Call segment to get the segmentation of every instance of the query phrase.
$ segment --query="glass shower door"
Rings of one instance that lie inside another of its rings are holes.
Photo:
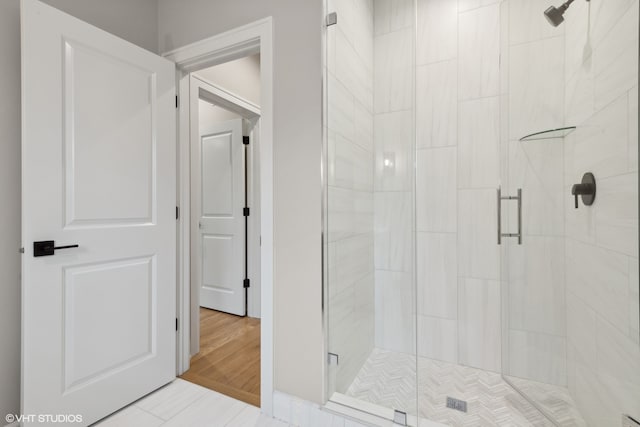
[[[545,18],[546,4],[524,0],[478,1],[428,0],[327,0],[325,40],[324,251],[325,318],[327,357],[327,401],[331,404],[388,419],[406,414],[409,425],[430,420],[451,425],[506,424],[617,426],[623,412],[640,419],[640,324],[638,278],[638,0],[576,1],[551,25]]]
[[[412,1],[400,2],[391,7],[391,2],[367,0],[337,0],[326,3],[325,131],[326,135],[324,175],[325,207],[324,229],[326,334],[328,386],[327,399],[330,405],[354,409],[383,418],[416,426],[416,315],[414,209],[415,154],[414,121],[414,38],[415,7]]]

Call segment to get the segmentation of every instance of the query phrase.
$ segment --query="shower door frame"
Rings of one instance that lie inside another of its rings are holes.
[[[356,419],[375,425],[388,425],[389,421],[393,422],[397,412],[392,409],[362,401],[351,405],[348,398],[341,402],[332,401],[329,395],[329,383],[331,356],[329,352],[329,259],[328,252],[329,238],[329,192],[328,165],[329,153],[329,81],[328,56],[330,47],[328,43],[328,28],[334,25],[340,25],[340,15],[332,16],[334,11],[329,9],[329,0],[323,0],[323,15],[321,44],[322,58],[322,134],[321,157],[321,218],[322,306],[323,362],[322,403],[325,410]],[[412,99],[411,104],[411,117],[412,123],[410,155],[411,217],[411,280],[414,296],[412,310],[414,329],[412,339],[414,348],[415,368],[415,415],[406,414],[408,425],[418,426],[420,421],[418,382],[418,343],[417,334],[418,326],[417,303],[416,204],[416,153],[417,148],[416,115],[416,61],[417,25],[417,0],[413,0],[413,16],[411,60]],[[433,422],[432,426],[445,425]],[[411,408],[405,408],[408,412]]]

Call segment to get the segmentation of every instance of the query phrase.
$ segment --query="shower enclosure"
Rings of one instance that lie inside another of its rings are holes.
[[[324,232],[324,303],[327,361],[326,408],[342,411],[374,423],[390,420],[409,425],[507,425],[620,426],[623,413],[640,420],[640,297],[638,289],[638,0],[576,0],[567,8],[548,0],[326,0],[325,57]]]

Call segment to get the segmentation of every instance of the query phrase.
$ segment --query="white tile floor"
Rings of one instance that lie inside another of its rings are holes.
[[[216,392],[177,378],[171,383],[94,425],[102,427],[154,427],[161,426],[174,427],[205,427],[228,426],[233,427],[286,427],[288,424],[261,414],[260,409]]]
[[[534,381],[513,377],[508,377],[508,380],[522,392],[526,396],[534,402],[558,425],[562,427],[588,427],[566,387],[540,383]]]
[[[158,426],[177,427],[286,427],[291,426],[314,427],[364,427],[361,423],[324,410],[317,405],[280,393],[274,393],[274,414],[284,422],[261,414],[258,408],[216,392],[177,378],[166,386],[143,398],[96,424],[100,427],[154,427]],[[444,362],[429,361],[418,366],[422,375],[420,384],[432,393],[421,393],[421,416],[428,414],[430,419],[452,426],[552,426],[549,422],[506,384],[498,374],[452,365],[450,370]],[[398,359],[399,353],[378,350],[371,356],[378,355],[379,360],[367,361],[376,365],[374,382],[368,373],[366,364],[348,393],[363,400],[392,406],[403,403],[385,401],[384,398],[402,399],[404,395],[397,391],[406,386],[406,380],[394,387],[394,368],[406,361]],[[464,414],[441,407],[441,396],[454,395],[469,401],[470,413]],[[579,426],[584,424],[571,422],[562,425]],[[381,371],[384,378],[379,382]],[[421,421],[420,425],[426,425],[426,421]]]
[[[415,416],[417,409],[420,417],[455,427],[499,426],[510,427],[554,427],[552,423],[505,381],[500,374],[460,365],[419,357],[417,363],[415,356],[375,348],[345,394],[350,397],[385,407],[403,410]],[[585,425],[566,389],[517,379],[519,387],[543,406],[559,425],[569,427],[581,427]],[[458,398],[468,402],[468,413],[463,413],[446,408],[446,396]],[[416,393],[416,368],[418,383],[418,393]]]

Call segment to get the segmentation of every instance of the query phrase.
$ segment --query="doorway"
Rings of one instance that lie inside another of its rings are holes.
[[[175,86],[187,98],[189,73],[253,53],[263,54],[260,79],[264,104],[261,141],[262,207],[261,283],[265,286],[261,298],[261,403],[264,414],[272,414],[273,371],[272,310],[273,243],[272,176],[272,25],[270,17],[165,54],[163,58],[35,0],[21,2],[23,45],[22,82],[30,82],[23,92],[23,221],[23,241],[31,243],[23,246],[22,413],[57,412],[70,407],[83,415],[82,424],[90,424],[166,384],[189,369],[190,325],[189,265],[182,262],[189,257],[189,192],[189,108],[181,108]],[[41,87],[52,94],[44,103],[32,88]],[[50,55],[61,48],[57,41],[65,40],[64,55]],[[180,145],[176,147],[176,107]],[[41,179],[40,171],[52,179]],[[42,206],[56,206],[52,212]],[[40,137],[43,132],[55,139]],[[34,242],[45,237],[53,240]]]
[[[273,364],[274,360],[273,349],[273,39],[273,24],[271,16],[260,20],[164,54],[165,57],[175,62],[177,66],[177,89],[183,101],[178,100],[178,185],[177,198],[180,214],[177,222],[178,276],[177,299],[177,342],[176,375],[180,376],[190,369],[192,332],[190,245],[190,124],[188,94],[190,90],[190,74],[210,67],[255,54],[260,54],[260,127],[257,133],[260,141],[254,145],[259,147],[255,154],[259,160],[259,167],[255,175],[260,177],[260,195],[253,201],[260,206],[260,216],[253,218],[259,221],[260,233],[254,246],[259,254],[254,258],[259,264],[260,297],[256,304],[260,311],[260,410],[267,415],[273,414]]]
[[[260,407],[260,191],[259,173],[260,85],[260,54],[253,54],[194,72],[189,77],[190,175],[190,303],[190,365],[181,378]]]

